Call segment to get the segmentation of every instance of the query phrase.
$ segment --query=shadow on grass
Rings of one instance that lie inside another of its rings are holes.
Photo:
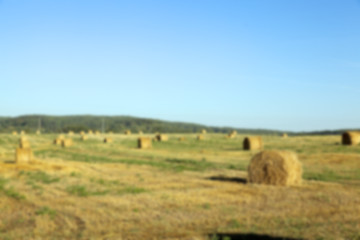
[[[279,237],[266,235],[256,234],[252,234],[232,233],[217,233],[215,234],[210,234],[208,235],[209,239],[214,240],[300,240],[302,239],[295,238]]]
[[[206,179],[210,180],[217,181],[232,182],[245,184],[247,183],[247,179],[245,178],[234,177],[220,176],[213,176]]]

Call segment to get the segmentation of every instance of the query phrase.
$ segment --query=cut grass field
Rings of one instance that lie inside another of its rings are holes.
[[[304,169],[304,182],[302,186],[290,187],[281,187],[246,184],[247,168],[251,157],[259,151],[242,151],[243,135],[238,135],[231,140],[220,134],[206,134],[204,140],[198,141],[195,134],[169,134],[168,142],[153,142],[152,149],[137,149],[137,135],[112,134],[113,143],[104,144],[102,135],[90,135],[88,141],[81,141],[78,135],[72,136],[73,146],[65,148],[51,144],[57,135],[27,135],[36,159],[30,164],[13,164],[16,145],[19,137],[4,133],[0,137],[0,239],[214,239],[218,236],[252,234],[308,239],[360,239],[360,146],[340,146],[340,136],[308,136],[283,138],[276,136],[263,136],[265,149],[291,150],[297,153]],[[178,141],[179,136],[185,136],[187,141]]]

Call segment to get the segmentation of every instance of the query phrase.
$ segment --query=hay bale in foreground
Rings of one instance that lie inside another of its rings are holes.
[[[124,133],[126,135],[131,135],[131,131],[129,130],[125,130]]]
[[[168,136],[164,134],[157,134],[155,138],[155,140],[160,141],[168,141]]]
[[[16,149],[15,158],[15,162],[18,163],[26,163],[33,160],[33,154],[31,149],[29,148],[23,148],[19,147],[17,148]]]
[[[253,136],[251,137],[246,137],[243,142],[243,149],[246,150],[259,150],[263,148],[263,144],[261,136]]]
[[[301,184],[302,178],[302,165],[298,160],[297,156],[294,152],[286,151],[265,150],[257,154],[251,159],[250,164],[248,168],[248,181],[251,183],[273,185],[287,186],[292,185],[297,185]]]
[[[152,143],[151,138],[147,137],[141,137],[139,138],[138,139],[138,148],[143,149],[148,149],[152,148]]]
[[[112,138],[107,137],[105,138],[104,138],[103,142],[105,143],[109,143],[113,142]]]
[[[61,143],[62,147],[68,147],[72,146],[73,142],[72,139],[68,138],[70,139],[62,139]]]
[[[199,140],[204,140],[205,139],[203,135],[199,135],[197,136],[197,140],[201,141]]]
[[[345,145],[356,145],[360,143],[360,132],[352,131],[347,131],[342,134],[342,144]]]
[[[88,136],[86,135],[82,135],[80,139],[83,141],[86,141],[88,138]]]

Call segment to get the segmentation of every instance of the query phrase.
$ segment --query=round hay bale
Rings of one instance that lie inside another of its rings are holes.
[[[246,150],[258,150],[263,148],[263,144],[261,136],[254,136],[252,137],[246,137],[243,142],[243,149]]]
[[[207,132],[207,130],[206,129],[202,129],[201,132],[201,134],[206,134]]]
[[[287,133],[283,133],[282,136],[282,138],[287,138],[288,136],[288,134]]]
[[[125,130],[124,133],[126,135],[131,135],[131,131],[129,130]]]
[[[112,138],[107,137],[105,138],[104,138],[103,142],[106,143],[112,143],[113,142]]]
[[[152,143],[151,138],[147,137],[141,137],[139,138],[138,139],[138,148],[143,149],[148,149],[152,148]]]
[[[158,141],[162,141],[160,142],[167,141],[168,141],[168,136],[164,134],[159,134],[155,136],[157,142]]]
[[[265,150],[255,155],[251,160],[250,164],[248,168],[248,182],[257,184],[278,185],[283,186],[296,185],[301,184],[302,178],[302,166],[297,157],[295,153],[289,151],[285,151]]]
[[[342,134],[342,144],[345,145],[356,145],[360,143],[360,132],[350,131],[348,131]]]
[[[187,139],[184,137],[179,137],[179,139],[177,140],[181,141],[185,141]]]
[[[197,140],[201,141],[199,140],[204,140],[204,136],[202,135],[198,135],[197,138]]]
[[[86,135],[81,135],[81,139],[82,141],[86,141],[88,138],[88,136]]]

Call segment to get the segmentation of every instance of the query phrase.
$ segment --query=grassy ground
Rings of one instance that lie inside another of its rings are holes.
[[[90,136],[87,141],[81,141],[79,136],[73,135],[74,145],[66,149],[51,144],[56,135],[28,135],[36,159],[30,164],[13,164],[14,155],[19,136],[3,134],[0,138],[0,239],[216,239],[215,234],[232,236],[249,233],[308,239],[360,239],[360,146],[349,147],[340,145],[340,137],[311,136],[282,138],[275,136],[264,136],[265,149],[283,149],[295,151],[303,164],[305,181],[301,187],[280,187],[246,184],[246,170],[250,159],[256,152],[242,151],[243,136],[238,136],[234,139],[226,139],[224,135],[207,133],[205,141],[197,141],[194,134],[171,134],[168,142],[154,142],[151,150],[136,150],[137,136],[112,135],[114,142],[109,144],[102,143],[103,136]],[[181,142],[177,140],[179,136],[186,136],[186,141]]]

